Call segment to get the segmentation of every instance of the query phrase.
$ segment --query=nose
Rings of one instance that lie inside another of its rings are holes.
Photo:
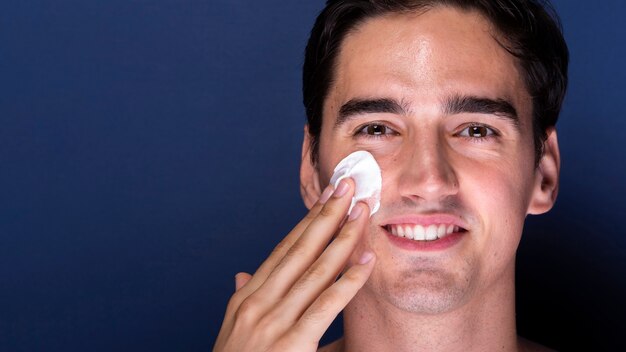
[[[428,138],[418,138],[406,151],[406,158],[402,161],[398,178],[398,183],[399,191],[403,198],[408,198],[413,200],[436,201],[441,201],[447,197],[456,194],[459,186],[458,179],[451,161],[449,152],[441,142],[438,137],[434,137]]]

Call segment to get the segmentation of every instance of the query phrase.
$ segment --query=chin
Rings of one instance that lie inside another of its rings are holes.
[[[467,294],[465,289],[460,287],[452,286],[446,288],[420,287],[396,287],[384,293],[389,302],[397,308],[411,313],[428,315],[445,313],[453,310],[461,306],[466,300]]]
[[[433,315],[453,311],[467,302],[474,290],[473,285],[476,281],[476,275],[471,269],[473,265],[469,265],[462,270],[455,272],[440,268],[412,268],[394,272],[390,272],[377,264],[372,275],[366,284],[369,292],[373,293],[377,301],[384,301],[401,310],[416,314]],[[465,264],[470,264],[468,260]]]

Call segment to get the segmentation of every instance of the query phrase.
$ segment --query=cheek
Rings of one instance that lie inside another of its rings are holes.
[[[470,212],[477,216],[481,229],[480,233],[484,238],[480,242],[481,252],[489,254],[484,258],[508,263],[513,258],[520,240],[531,188],[522,175],[519,168],[509,167],[483,168],[466,172],[465,177],[461,180],[461,196],[465,205],[471,207]],[[518,170],[517,174],[509,170]]]
[[[401,149],[396,146],[368,146],[368,148],[363,148],[363,150],[366,150],[372,154],[376,160],[381,170],[383,178],[383,184],[385,181],[386,175],[392,176],[398,170],[402,168],[407,161],[407,154],[403,155]]]
[[[390,169],[397,168],[400,162],[401,164],[406,157],[402,159],[401,149],[395,146],[382,146],[378,148],[369,148],[370,153],[375,157],[381,169]]]
[[[501,218],[505,219],[514,218],[524,218],[529,196],[531,189],[530,184],[524,177],[520,177],[519,168],[515,168],[511,166],[493,168],[481,167],[463,173],[459,180],[461,189],[461,196],[467,198],[465,204],[473,204],[479,207],[480,214],[489,218]]]

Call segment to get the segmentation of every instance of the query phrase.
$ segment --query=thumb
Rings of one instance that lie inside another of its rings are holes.
[[[253,276],[249,274],[244,272],[240,272],[235,275],[235,277],[236,291],[237,291],[245,285],[252,277]]]

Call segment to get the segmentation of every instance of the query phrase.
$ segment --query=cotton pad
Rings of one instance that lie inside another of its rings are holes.
[[[380,206],[380,194],[382,186],[382,178],[380,169],[374,157],[368,151],[356,151],[340,161],[334,170],[334,174],[331,178],[330,183],[336,187],[343,178],[350,177],[356,182],[355,191],[349,211],[349,213],[358,201],[364,201],[369,205],[370,211],[370,216],[377,212]]]

